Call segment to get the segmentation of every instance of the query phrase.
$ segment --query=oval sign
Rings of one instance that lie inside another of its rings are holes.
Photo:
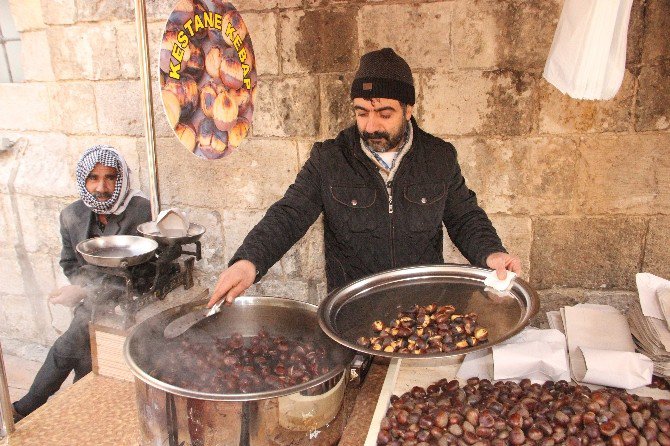
[[[161,96],[168,120],[182,144],[195,155],[208,159],[218,159],[232,153],[247,136],[251,128],[256,91],[257,78],[253,46],[246,26],[240,14],[231,3],[224,3],[217,0],[180,0],[169,17],[163,34],[160,56]]]

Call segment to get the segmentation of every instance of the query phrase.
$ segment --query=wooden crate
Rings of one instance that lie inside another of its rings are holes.
[[[124,359],[123,354],[123,348],[126,337],[128,333],[126,331],[91,323],[89,325],[93,372],[99,375],[105,376],[131,382],[134,381],[134,377]]]

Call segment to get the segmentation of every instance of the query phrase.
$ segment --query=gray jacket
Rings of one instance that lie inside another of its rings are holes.
[[[60,263],[64,273],[73,284],[84,285],[87,280],[80,273],[80,267],[86,264],[85,260],[76,250],[76,246],[80,242],[90,238],[90,229],[96,215],[79,199],[65,208],[60,215],[60,229],[62,244]],[[151,213],[150,202],[145,198],[136,195],[131,200],[124,212],[119,215],[109,215],[107,224],[102,235],[138,235],[137,225],[151,220]]]

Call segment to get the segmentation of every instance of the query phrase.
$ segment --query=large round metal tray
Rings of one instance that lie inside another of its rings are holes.
[[[539,309],[539,300],[535,291],[523,279],[515,278],[511,289],[504,293],[498,293],[486,288],[483,282],[491,270],[465,265],[444,264],[401,268],[372,275],[358,280],[329,294],[319,307],[319,323],[326,334],[339,343],[352,349],[369,354],[394,358],[439,358],[457,356],[478,350],[488,348],[505,340],[520,332]],[[445,353],[433,353],[422,355],[382,352],[359,346],[355,340],[362,336],[373,336],[371,325],[374,320],[381,320],[387,323],[396,318],[399,309],[408,310],[415,304],[426,305],[430,303],[441,305],[452,304],[460,314],[472,312],[479,314],[478,323],[489,330],[489,341],[472,347]]]
[[[317,316],[317,306],[307,303],[285,298],[253,296],[245,296],[236,298],[232,305],[222,307],[220,312],[199,322],[186,332],[192,335],[196,330],[201,341],[210,344],[215,349],[214,339],[228,337],[234,333],[238,333],[245,337],[255,336],[260,329],[265,329],[271,336],[283,336],[294,339],[300,338],[317,342],[327,348],[330,367],[329,372],[305,383],[282,389],[250,393],[237,393],[233,394],[205,392],[177,386],[162,381],[149,374],[154,365],[154,358],[163,353],[161,347],[167,342],[164,337],[165,327],[175,319],[191,312],[205,308],[207,301],[194,302],[175,307],[153,316],[136,326],[127,338],[124,347],[124,357],[132,372],[136,377],[152,386],[168,392],[190,398],[219,401],[249,401],[282,396],[306,390],[340,377],[353,358],[355,352],[345,348],[327,337],[319,327]]]
[[[176,236],[161,233],[158,229],[155,222],[147,222],[141,224],[137,227],[137,231],[144,237],[154,240],[164,246],[171,246],[175,244],[186,244],[193,243],[200,239],[205,232],[205,227],[195,223],[190,223],[186,236]]]
[[[157,242],[144,237],[125,235],[112,235],[110,236],[97,237],[85,240],[77,244],[76,249],[83,257],[85,261],[93,265],[107,267],[125,267],[132,266],[143,263],[152,258],[158,246]]]

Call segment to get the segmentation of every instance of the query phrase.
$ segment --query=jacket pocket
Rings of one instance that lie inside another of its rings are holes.
[[[447,192],[445,182],[435,182],[433,183],[423,183],[407,185],[404,191],[404,198],[408,201],[411,210],[409,226],[410,230],[417,232],[423,232],[432,230],[440,226],[444,209],[443,203]]]
[[[373,230],[377,225],[377,220],[373,214],[372,207],[376,200],[377,191],[374,188],[364,187],[331,186],[331,194],[333,199],[339,206],[337,218],[347,225],[352,232],[363,232]]]

